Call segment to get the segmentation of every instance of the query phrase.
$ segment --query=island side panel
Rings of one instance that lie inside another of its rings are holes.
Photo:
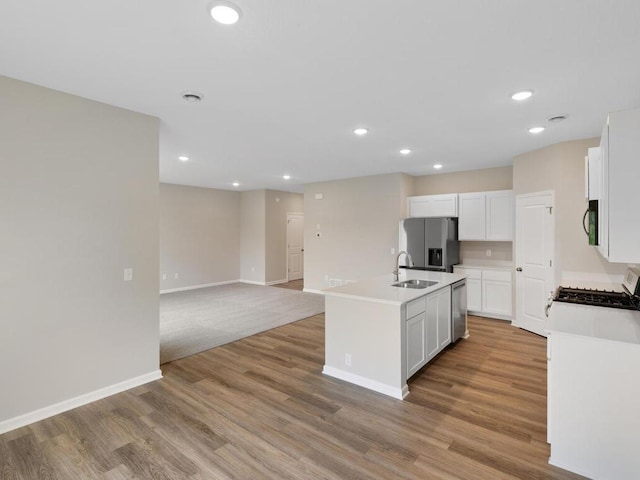
[[[327,295],[325,303],[325,364],[324,373],[397,398],[402,398],[407,394],[406,375],[403,371],[402,326],[401,305],[394,305]],[[350,355],[351,365],[347,365],[346,355]]]

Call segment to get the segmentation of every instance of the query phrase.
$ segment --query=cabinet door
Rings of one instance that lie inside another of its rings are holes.
[[[429,204],[427,196],[418,196],[416,197],[409,197],[407,201],[408,203],[408,217],[428,217],[428,205]]]
[[[439,351],[438,330],[438,302],[437,293],[427,296],[426,307],[426,335],[427,359],[430,359],[436,355]]]
[[[446,287],[432,294],[428,295],[426,301],[426,333],[427,359],[431,359],[447,345],[451,342],[451,287]]]
[[[512,317],[512,293],[511,282],[487,279],[488,280],[483,279],[482,282],[482,311],[485,313],[493,313]]]
[[[429,196],[427,204],[427,217],[458,217],[458,194],[448,194],[446,195],[437,195]]]
[[[451,330],[452,326],[451,313],[451,287],[447,287],[438,292],[437,296],[438,300],[438,335],[439,351],[440,351],[451,343]]]
[[[513,190],[506,191],[486,192],[486,239],[494,241],[513,241],[514,209],[514,199]]]
[[[482,284],[480,279],[471,278],[467,278],[467,310],[470,311],[481,312],[482,308]]]
[[[425,343],[426,337],[426,316],[424,312],[406,321],[407,365],[407,377],[411,376],[425,364],[427,359],[426,354],[426,347]]]
[[[485,193],[482,192],[478,193],[459,194],[459,240],[485,240],[486,236]]]

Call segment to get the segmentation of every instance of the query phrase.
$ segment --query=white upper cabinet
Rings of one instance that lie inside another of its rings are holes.
[[[408,197],[407,201],[408,211],[408,217],[458,217],[458,194],[446,194],[444,195],[438,195],[418,196]]]
[[[512,241],[513,237],[514,197],[512,189],[502,191],[480,192],[459,194],[459,240],[479,240],[502,241]]]
[[[586,186],[585,197],[589,200],[598,200],[600,197],[601,169],[602,170],[600,159],[600,148],[598,147],[588,148],[588,154],[585,159],[586,161],[586,166],[585,170],[586,174]]]
[[[640,184],[640,162],[637,158],[640,154],[640,109],[635,109],[610,113],[601,138],[600,151],[600,165],[601,169],[598,214],[599,251],[609,262],[624,263],[640,263],[640,224],[637,206],[637,191]]]

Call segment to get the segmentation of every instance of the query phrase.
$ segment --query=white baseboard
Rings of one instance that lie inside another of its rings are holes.
[[[159,369],[152,372],[126,380],[122,382],[93,391],[34,411],[0,422],[0,434],[11,431],[50,417],[124,391],[162,378],[162,371]]]
[[[267,284],[264,282],[248,280],[240,279],[242,280],[238,280],[242,283],[246,283],[249,284],[265,286]]]
[[[402,400],[408,395],[409,390],[406,382],[402,388],[395,387],[348,372],[332,367],[324,365],[322,373],[329,376],[340,379],[383,394]]]
[[[286,279],[280,279],[282,280],[278,280],[266,282],[263,284],[269,286],[271,285],[274,285],[279,284],[286,283],[289,281]]]
[[[164,294],[198,289],[224,285],[241,282],[242,281],[238,279],[234,279],[236,280],[231,280],[213,283],[197,285],[176,288],[170,289],[160,290],[159,294]]]
[[[321,290],[317,289],[303,288],[303,292],[312,293],[317,294],[324,295],[324,292]]]
[[[513,321],[513,316],[493,313],[488,313],[476,311],[471,311],[470,309],[467,313],[470,315],[476,316],[493,319],[508,321]]]

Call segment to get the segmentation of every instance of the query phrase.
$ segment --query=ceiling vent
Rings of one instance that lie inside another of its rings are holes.
[[[552,123],[557,123],[563,121],[567,119],[567,116],[565,115],[555,115],[547,118],[547,122]]]
[[[190,102],[199,102],[203,100],[204,96],[200,93],[193,91],[186,91],[181,93],[181,96],[185,101]]]

